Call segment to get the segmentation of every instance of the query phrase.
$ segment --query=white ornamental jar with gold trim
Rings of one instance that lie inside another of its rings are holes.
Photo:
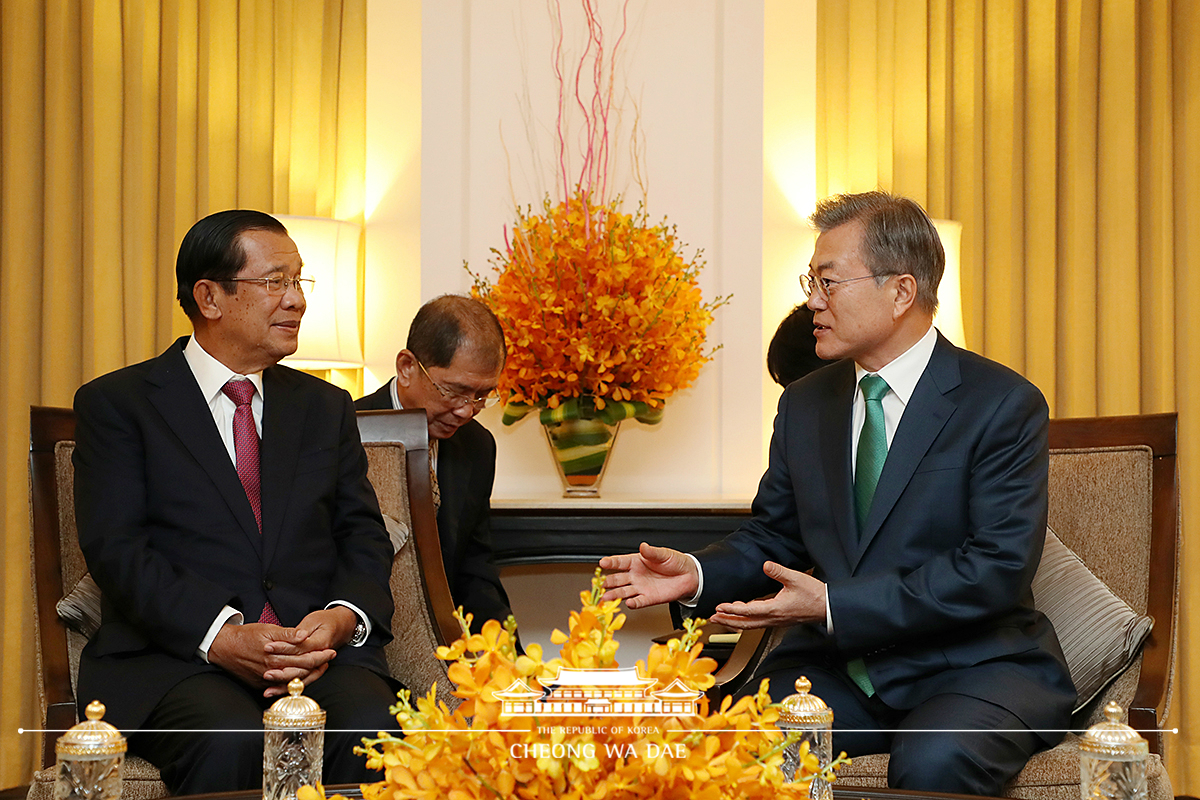
[[[313,699],[301,696],[305,684],[299,679],[293,679],[288,685],[289,695],[278,700],[265,711],[263,717],[264,733],[263,800],[295,800],[298,788],[305,785],[315,785],[321,780],[323,759],[323,737],[326,714]]]
[[[61,735],[56,743],[56,773],[55,800],[119,800],[122,792],[122,771],[127,744],[125,739],[115,727],[101,720],[106,710],[101,702],[93,700],[85,709],[86,719]]]
[[[800,766],[801,752],[807,742],[807,751],[816,756],[820,771],[826,769],[832,760],[832,735],[833,711],[819,698],[810,694],[811,682],[802,676],[794,682],[797,693],[789,696],[782,702],[777,727],[785,732],[796,731],[801,733],[799,740],[788,745],[784,752],[783,770],[787,781],[793,781]],[[832,800],[832,789],[830,783],[819,777],[813,779],[809,794],[813,800]]]
[[[1133,729],[1122,722],[1123,708],[1111,701],[1104,709],[1106,720],[1090,727],[1080,739],[1080,778],[1081,800],[1145,800],[1147,796],[1147,770],[1148,742]]]

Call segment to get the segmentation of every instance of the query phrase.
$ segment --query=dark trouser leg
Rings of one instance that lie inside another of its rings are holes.
[[[845,751],[851,757],[874,753],[887,753],[889,748],[889,736],[878,729],[889,728],[897,713],[876,699],[867,697],[850,679],[844,671],[831,665],[805,664],[772,664],[768,661],[762,674],[755,674],[737,694],[737,697],[756,694],[762,678],[770,678],[769,694],[774,702],[779,702],[796,691],[794,681],[801,676],[807,677],[812,685],[810,694],[823,700],[834,712],[833,756]]]
[[[394,716],[390,715],[388,709],[397,702],[396,692],[400,687],[365,668],[354,666],[339,666],[334,662],[325,674],[306,688],[304,694],[317,702],[327,713],[324,752],[323,782],[328,785],[352,783],[372,783],[383,779],[383,773],[366,769],[365,756],[353,754],[353,747],[360,746],[363,738],[375,738],[380,730],[398,734],[399,727]]]
[[[888,783],[892,788],[965,794],[999,796],[1006,782],[1019,772],[1031,755],[1044,747],[1042,740],[1010,712],[989,702],[959,694],[947,694],[933,697],[906,715],[897,727],[903,729],[895,735],[891,750]]]
[[[222,673],[205,673],[180,681],[159,703],[142,727],[147,731],[195,731],[187,733],[154,732],[134,733],[129,738],[129,750],[158,767],[171,794],[192,794],[261,788],[263,739],[261,728],[263,707],[250,688]]]

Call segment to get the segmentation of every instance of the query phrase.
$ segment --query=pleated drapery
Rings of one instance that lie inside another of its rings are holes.
[[[1200,107],[1200,3],[1149,0],[822,0],[818,3],[818,195],[883,188],[918,199],[934,217],[962,221],[963,302],[968,346],[1023,373],[1042,389],[1057,417],[1178,411],[1184,525],[1200,490],[1200,352],[1187,338],[1200,320]],[[1200,736],[1187,721],[1200,718],[1200,679],[1188,669],[1200,660],[1200,616],[1189,611],[1200,603],[1200,586],[1186,577],[1200,570],[1200,552],[1184,548],[1177,704],[1167,725],[1181,727],[1179,736],[1168,736],[1168,762],[1176,794],[1200,792]]]
[[[38,728],[29,594],[28,418],[30,404],[69,406],[77,386],[95,376],[154,355],[190,328],[175,302],[174,260],[179,241],[193,221],[216,210],[237,207],[362,221],[365,162],[366,0],[3,0],[0,4],[0,370],[4,562],[3,615],[0,625],[0,662],[5,666],[0,698],[0,787],[28,782],[37,736],[17,734],[17,728]]]

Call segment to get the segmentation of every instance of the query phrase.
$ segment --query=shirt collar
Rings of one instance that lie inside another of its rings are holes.
[[[398,377],[394,376],[389,383],[390,394],[394,409],[402,410],[403,406],[398,397],[397,385]]]
[[[918,382],[930,361],[937,339],[936,329],[931,325],[925,334],[905,352],[887,364],[876,373],[885,380],[893,393],[907,406]],[[856,382],[861,382],[862,377],[871,373],[856,363]]]
[[[199,385],[206,404],[211,402],[221,391],[222,387],[231,379],[249,379],[253,384],[260,397],[263,396],[262,371],[243,376],[231,370],[208,353],[192,335],[184,349],[185,358]]]

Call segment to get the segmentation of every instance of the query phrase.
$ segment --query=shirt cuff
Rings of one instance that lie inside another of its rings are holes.
[[[697,570],[698,578],[698,588],[695,594],[688,600],[679,602],[682,607],[693,608],[697,606],[699,597],[703,594],[704,582],[703,571],[699,561],[692,553],[685,553],[686,556],[691,559]]]
[[[198,647],[197,652],[201,659],[210,664],[207,653],[220,630],[226,623],[237,625],[243,624],[244,618],[241,612],[227,605],[221,610]]]
[[[369,618],[357,607],[348,601],[336,600],[329,603],[326,607],[326,609],[336,606],[343,606],[348,608],[357,615],[360,621],[364,624],[366,631],[362,641],[357,644],[350,644],[355,647],[361,647],[369,637],[372,630],[372,626]]]
[[[831,608],[829,602],[828,584],[824,584],[826,612],[826,621],[827,633],[832,636],[834,631],[834,628],[832,619]]]

